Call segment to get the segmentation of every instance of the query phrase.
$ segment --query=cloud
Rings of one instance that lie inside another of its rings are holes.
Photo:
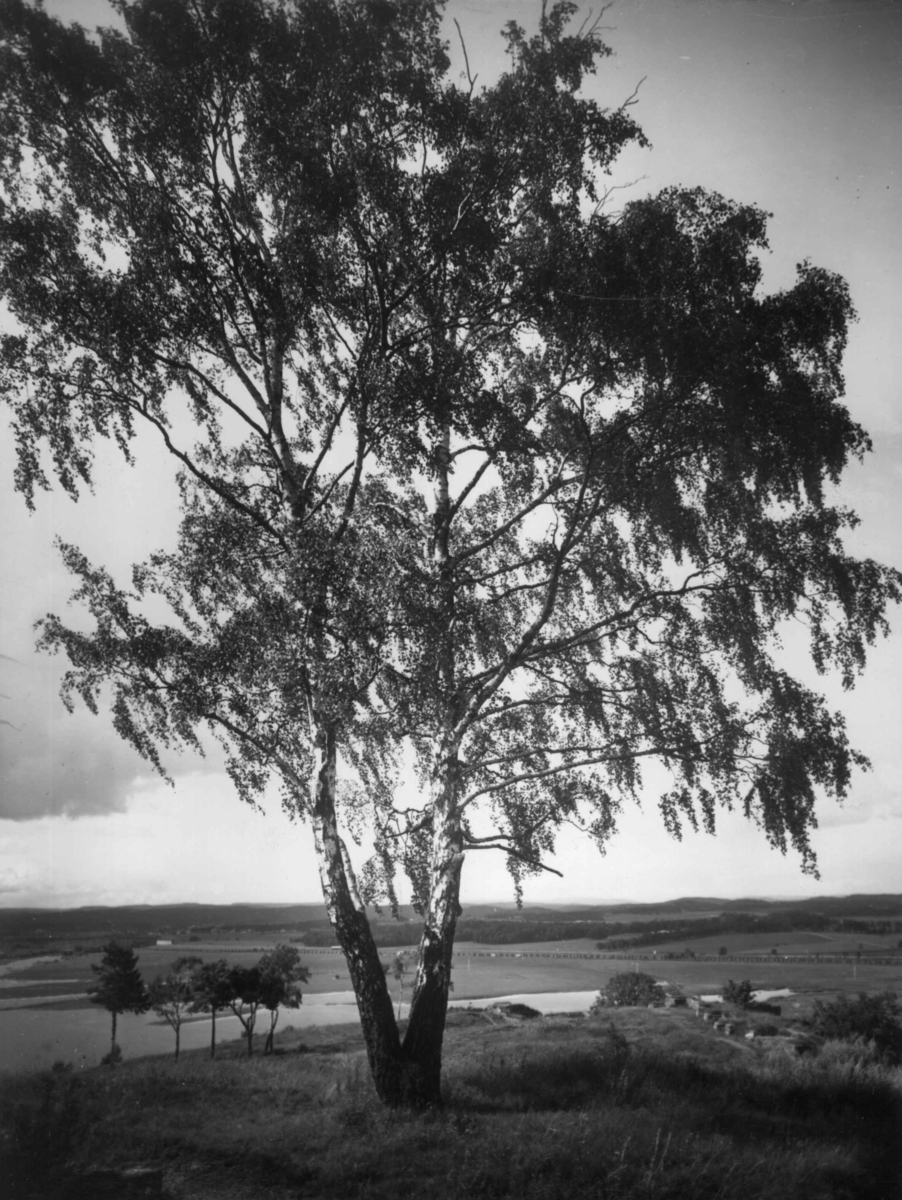
[[[119,582],[128,582],[130,562],[144,560],[153,550],[170,545],[177,529],[178,493],[168,473],[165,452],[145,452],[134,467],[125,468],[113,448],[100,446],[97,451],[97,495],[85,494],[77,505],[58,493],[39,494],[35,513],[29,513],[20,499],[8,495],[0,528],[0,756],[0,819],[30,821],[45,815],[82,816],[124,811],[136,781],[153,775],[152,767],[116,735],[107,711],[95,717],[79,703],[74,714],[68,715],[59,697],[59,681],[67,665],[66,658],[35,654],[34,622],[50,612],[62,615],[68,625],[90,629],[92,624],[81,605],[65,610],[76,581],[68,574],[54,545],[55,537],[78,544],[92,561],[104,564]],[[0,421],[0,480],[11,480],[15,466],[15,439]],[[213,755],[210,761],[172,754],[166,764],[171,773],[221,768],[221,758]]]
[[[266,815],[240,802],[224,774],[187,772],[170,789],[160,781],[148,781],[128,796],[128,811],[85,816],[78,820],[49,816],[30,821],[0,821],[0,907],[154,904],[185,902],[301,902],[322,900],[311,830],[283,814],[275,788],[267,801]]]
[[[874,829],[876,838],[880,837],[879,822],[902,820],[902,794],[893,769],[882,770],[878,768],[873,773],[859,777],[848,799],[842,805],[830,800],[820,804],[817,809],[818,825],[825,829],[865,824],[869,825]]]
[[[0,663],[1,690],[12,699],[0,702],[0,820],[27,821],[50,815],[76,817],[126,811],[128,796],[140,782],[152,775],[152,768],[116,734],[102,709],[96,717],[80,705],[69,715],[58,696],[61,662],[36,656],[30,663],[4,657],[7,661]],[[198,763],[196,756],[186,756],[167,763],[171,770],[221,770],[218,757]]]

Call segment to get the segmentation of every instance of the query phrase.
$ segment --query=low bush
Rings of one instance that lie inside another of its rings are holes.
[[[722,994],[724,1002],[743,1008],[747,1008],[752,1001],[753,990],[751,982],[747,979],[737,983],[730,979],[723,985]]]
[[[644,1007],[650,1004],[664,1004],[665,993],[652,976],[638,972],[618,973],[611,977],[604,990],[600,992],[593,1005],[592,1012],[596,1012],[607,1006],[619,1007],[623,1006],[636,1007]]]
[[[753,1032],[760,1037],[770,1037],[777,1036],[780,1032],[778,1027],[774,1024],[766,1022],[752,1025]]]
[[[902,1063],[902,1009],[895,993],[887,992],[870,995],[862,992],[856,999],[842,994],[831,1002],[816,1001],[811,1024],[814,1033],[826,1039],[870,1043],[880,1060],[893,1065]]]
[[[11,1197],[45,1195],[61,1175],[67,1160],[75,1154],[88,1137],[93,1123],[103,1108],[98,1104],[96,1091],[84,1077],[75,1074],[69,1065],[58,1061],[52,1069],[37,1076],[14,1076],[6,1079],[0,1106],[0,1194]]]

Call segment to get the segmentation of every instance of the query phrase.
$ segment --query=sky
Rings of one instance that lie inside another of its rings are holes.
[[[586,89],[611,108],[622,103],[642,81],[633,113],[653,145],[621,156],[611,180],[625,202],[675,184],[703,186],[773,213],[763,281],[768,290],[792,284],[796,264],[807,258],[846,277],[859,315],[846,356],[846,404],[873,439],[874,453],[844,476],[840,495],[862,518],[848,545],[858,554],[902,567],[902,396],[900,165],[902,161],[902,0],[616,0],[601,18],[612,51]],[[260,813],[239,802],[217,756],[168,760],[176,785],[168,787],[114,733],[106,714],[66,713],[57,695],[63,662],[34,653],[33,622],[47,612],[64,613],[71,586],[52,544],[57,536],[76,543],[116,575],[172,539],[178,512],[171,467],[158,447],[139,438],[135,468],[102,453],[94,493],[72,502],[59,491],[41,497],[32,516],[12,489],[13,451],[5,428],[0,449],[0,907],[179,902],[310,902],[321,898],[310,830],[283,815],[275,798]],[[626,811],[605,856],[575,833],[561,838],[551,873],[525,882],[526,903],[649,901],[689,895],[802,897],[857,892],[902,891],[902,615],[890,639],[875,648],[865,676],[851,694],[830,679],[816,682],[847,718],[851,742],[872,760],[873,770],[857,776],[845,807],[824,800],[813,840],[822,878],[802,876],[797,857],[772,851],[759,831],[734,813],[721,816],[716,837],[688,832],[678,844],[665,833],[655,808],[655,774],[647,775],[645,806]],[[472,71],[489,82],[503,66],[502,28],[510,19],[534,28],[540,0],[449,0],[446,17],[455,74],[463,65],[452,18],[461,26]],[[463,903],[513,899],[501,855],[472,854],[463,871]],[[104,0],[46,0],[49,12],[92,28],[112,21]]]

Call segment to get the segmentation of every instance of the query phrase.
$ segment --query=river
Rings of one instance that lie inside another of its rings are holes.
[[[95,1007],[64,1010],[38,1007],[0,1010],[0,1072],[48,1067],[58,1060],[80,1068],[95,1067],[110,1049],[111,1017],[104,1009]],[[299,1009],[281,1010],[278,1029],[290,1025],[296,1028],[356,1023],[360,1020],[352,992],[308,994]],[[117,1041],[125,1058],[174,1053],[174,1033],[168,1025],[159,1023],[159,1018],[153,1013],[143,1016],[123,1015],[118,1018]],[[482,1008],[502,1000],[527,1004],[541,1012],[587,1012],[597,992],[519,994],[485,999],[451,1001],[451,1007]],[[205,1018],[184,1023],[181,1029],[181,1048],[187,1050],[210,1046],[210,1019]],[[217,1041],[236,1039],[243,1034],[237,1017],[221,1014],[217,1018]],[[268,1013],[258,1020],[259,1031],[268,1028]]]

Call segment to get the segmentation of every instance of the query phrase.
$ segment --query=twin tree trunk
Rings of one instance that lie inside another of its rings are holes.
[[[452,789],[445,787],[435,802],[430,897],[426,913],[406,1033],[402,1043],[387,980],[356,884],[348,855],[338,830],[335,805],[336,745],[333,728],[317,730],[313,806],[313,824],[323,892],[330,919],[346,959],[358,1005],[371,1072],[379,1099],[391,1106],[419,1108],[441,1104],[441,1054],[450,983],[452,950],[459,908],[459,890],[463,853],[462,831],[454,815]]]
[[[377,1094],[387,1105],[419,1108],[441,1104],[441,1065],[455,931],[460,910],[459,897],[463,855],[463,836],[457,803],[458,759],[453,721],[447,719],[432,797],[432,840],[427,902],[406,1032],[402,1043],[384,970],[356,884],[350,859],[338,829],[336,813],[336,739],[334,727],[314,717],[313,825],[323,893],[329,916],[346,959],[359,1008],[363,1033]],[[450,427],[446,426],[437,449],[433,548],[432,554],[439,596],[438,672],[450,719],[450,698],[455,694],[455,658],[452,632],[455,612],[451,556],[449,550],[451,511],[449,491],[450,459]]]

